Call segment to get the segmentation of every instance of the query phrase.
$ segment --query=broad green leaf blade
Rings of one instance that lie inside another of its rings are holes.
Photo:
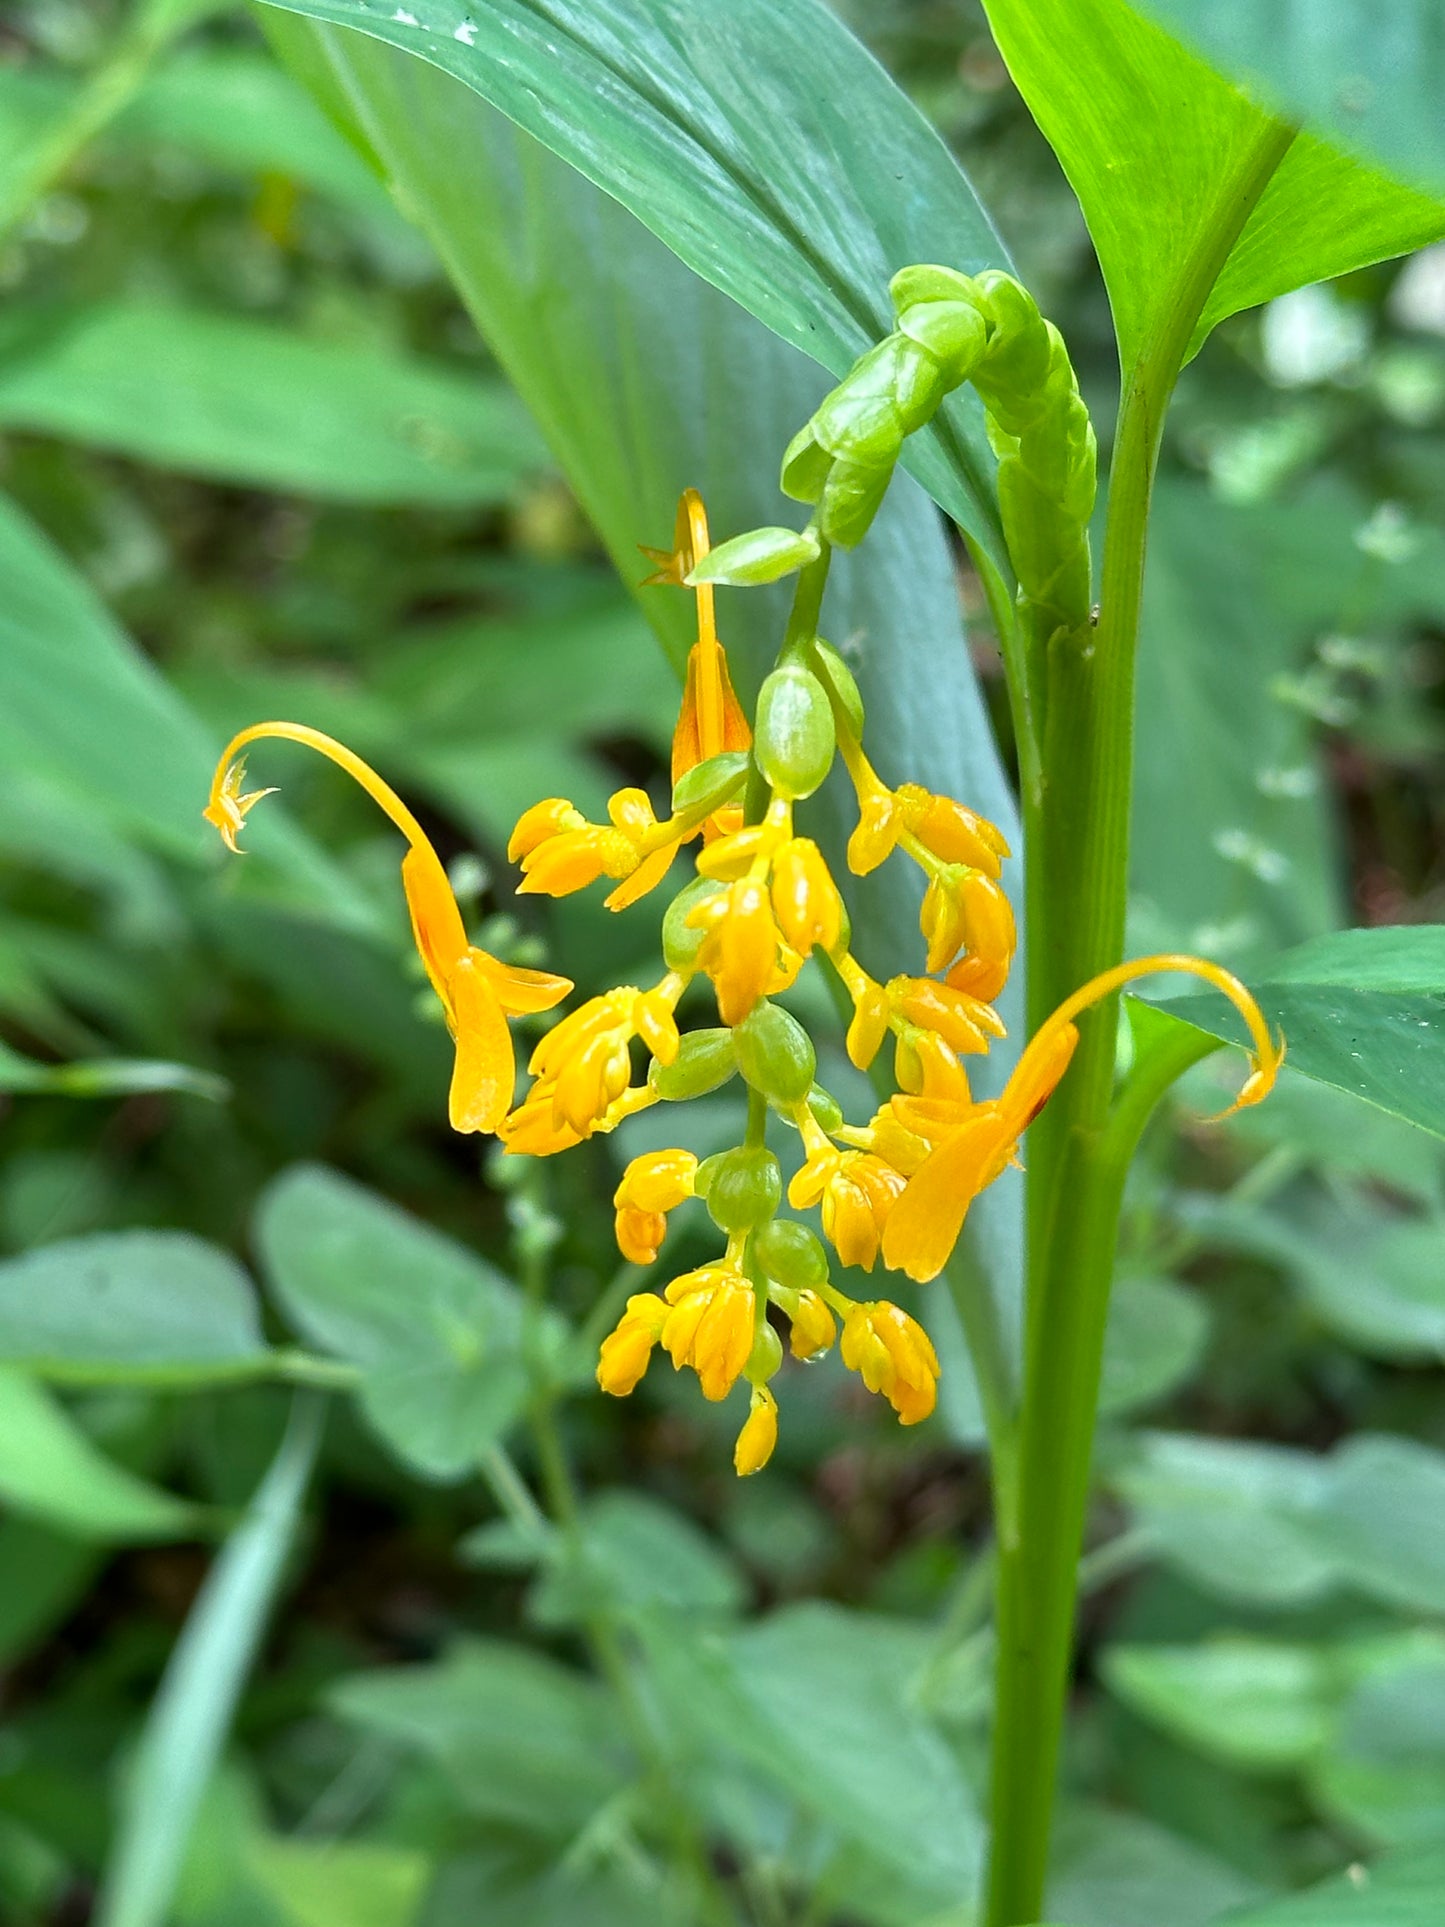
[[[892,326],[885,288],[893,271],[915,261],[939,261],[969,271],[1007,264],[1000,243],[962,172],[932,129],[822,0],[736,0],[716,14],[678,0],[506,1],[479,9],[455,0],[422,0],[394,10],[359,0],[283,0],[293,12],[365,32],[454,75],[623,204],[690,267],[836,375]],[[993,466],[976,404],[960,395],[910,451],[909,464],[954,517],[1002,559],[994,501]],[[692,405],[707,410],[714,398],[699,384]]]
[[[1132,370],[1151,340],[1182,328],[1180,348],[1192,353],[1218,320],[1288,290],[1417,248],[1445,233],[1445,207],[1340,153],[1311,134],[1297,136],[1239,231],[1239,220],[1273,136],[1274,117],[1123,0],[986,0],[990,24],[1014,79],[1066,172],[1085,212],[1109,292],[1123,367]]]
[[[128,1472],[105,1456],[51,1393],[20,1371],[0,1368],[0,1500],[20,1514],[44,1522],[68,1536],[112,1544],[193,1537],[201,1520],[197,1509]]]
[[[9,780],[30,778],[69,801],[79,824],[90,814],[122,838],[194,864],[222,861],[215,834],[200,818],[219,747],[63,557],[15,505],[0,499],[0,575],[7,587],[0,613],[0,759]],[[366,899],[278,811],[256,822],[254,887],[362,932],[375,929],[375,915]]]
[[[0,1363],[68,1383],[189,1383],[198,1379],[246,1377],[265,1370],[271,1356],[262,1337],[254,1289],[244,1270],[226,1253],[184,1232],[135,1230],[96,1234],[49,1245],[0,1263]]]
[[[1316,1646],[1288,1644],[1243,1637],[1221,1637],[1193,1647],[1158,1644],[1113,1646],[1102,1655],[1101,1672],[1111,1691],[1137,1713],[1212,1758],[1247,1771],[1272,1772],[1299,1766],[1327,1744],[1344,1683],[1327,1652]]]
[[[515,1286],[484,1260],[363,1188],[319,1166],[298,1166],[270,1186],[260,1206],[255,1235],[266,1274],[284,1311],[310,1339],[362,1369],[361,1404],[373,1427],[423,1477],[449,1481],[465,1476],[521,1412],[529,1384],[522,1349],[522,1304]],[[557,1320],[545,1313],[540,1334],[551,1352],[560,1341]]]
[[[1399,1851],[1371,1865],[1356,1866],[1317,1888],[1230,1916],[1225,1927],[1434,1927],[1439,1915],[1440,1895],[1445,1889],[1445,1846],[1436,1843]]]
[[[41,1062],[0,1043],[0,1090],[11,1092],[44,1092],[83,1098],[100,1098],[141,1093],[181,1092],[222,1102],[230,1095],[230,1087],[223,1078],[187,1065],[156,1060],[118,1058],[82,1060],[61,1064]]]
[[[321,1438],[324,1404],[317,1394],[299,1395],[273,1462],[207,1576],[172,1655],[146,1723],[129,1777],[120,1828],[106,1872],[96,1915],[98,1927],[166,1927],[196,1812],[218,1761],[279,1592],[300,1521],[304,1496]]]
[[[1258,1885],[1229,1863],[1139,1815],[1104,1806],[1089,1806],[1061,1813],[1048,1888],[1049,1918],[1065,1927],[1165,1927],[1222,1927],[1231,1909],[1254,1897]]]
[[[474,1640],[455,1646],[441,1664],[386,1669],[344,1679],[327,1694],[331,1707],[346,1720],[435,1761],[451,1779],[469,1811],[546,1838],[572,1838],[626,1785],[629,1774],[619,1714],[602,1688],[583,1674],[539,1654],[496,1640]]]
[[[78,309],[10,307],[0,331],[0,426],[45,432],[209,479],[343,501],[471,506],[506,501],[543,465],[542,451],[532,425],[506,386],[482,375],[466,377],[416,359],[314,339],[253,321],[186,308],[97,302]]]
[[[772,460],[787,425],[804,421],[826,386],[817,369],[685,268],[626,211],[446,74],[364,35],[315,26],[275,11],[267,24],[274,40],[343,126],[372,147],[398,198],[424,225],[487,341],[537,419],[625,582],[635,587],[648,569],[636,545],[669,541],[677,495],[689,483],[704,490],[716,537],[786,518]],[[867,706],[869,747],[886,781],[915,780],[980,808],[1020,850],[1017,814],[968,656],[950,558],[938,519],[919,487],[901,477],[860,551],[836,557],[824,610],[825,631],[849,653]],[[840,852],[854,815],[844,784],[834,782],[808,809],[847,893],[864,963],[882,977],[917,968],[917,887],[898,863],[859,883],[847,876]],[[970,1211],[966,1239],[996,1293],[1005,1332],[1016,1334],[1022,1286],[1021,1180],[1009,1172]],[[780,641],[787,599],[776,591],[720,591],[720,625],[742,688],[755,690]],[[948,1352],[943,1398],[956,1432],[977,1437],[977,1412],[946,1289],[932,1288],[926,1315]],[[690,599],[664,589],[644,589],[640,605],[680,667],[694,627]],[[979,1067],[977,1089],[996,1090],[1013,1060],[1011,1045]],[[999,1006],[1015,1040],[1022,1032],[1021,971]],[[1018,864],[1004,871],[1017,904],[1021,895]]]
[[[1350,930],[1316,939],[1262,967],[1249,983],[1269,1023],[1284,1032],[1290,1065],[1298,1072],[1353,1094],[1436,1135],[1445,1137],[1445,927],[1433,925]],[[1242,1031],[1220,999],[1191,995],[1158,1006],[1223,1041],[1239,1043]]]
[[[1439,109],[1445,78],[1445,7],[1437,0],[1311,0],[1303,7],[1295,0],[1140,0],[1140,5],[1185,42],[1235,78],[1255,85],[1263,96],[1323,131],[1341,147],[1367,155],[1403,178],[1439,193],[1445,192],[1445,126]]]

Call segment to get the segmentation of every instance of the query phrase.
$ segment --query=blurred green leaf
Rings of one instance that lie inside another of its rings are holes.
[[[570,1838],[627,1782],[626,1754],[618,1742],[619,1716],[603,1691],[583,1675],[524,1648],[499,1641],[471,1640],[456,1645],[442,1663],[354,1675],[329,1690],[328,1701],[343,1718],[410,1750],[418,1751],[443,1766],[469,1810],[550,1838]]]
[[[136,1230],[98,1234],[54,1243],[0,1263],[0,1361],[61,1382],[183,1384],[252,1375],[271,1358],[262,1335],[254,1289],[244,1270],[226,1252],[182,1232]]]
[[[423,0],[387,15],[357,0],[284,0],[290,10],[341,26],[356,27],[456,76],[625,205],[691,268],[838,376],[892,326],[885,290],[891,273],[911,262],[937,260],[971,271],[1005,263],[1000,242],[956,162],[924,119],[821,0],[735,0],[724,20],[708,21],[675,0],[623,0],[605,20],[576,0],[551,8],[527,0],[471,11],[456,0]],[[907,460],[956,520],[999,554],[993,467],[978,406],[960,395],[944,406],[936,426],[915,438]],[[719,399],[698,388],[704,406]]]
[[[1445,233],[1445,207],[1360,164],[1310,134],[1297,135],[1224,258],[1217,258],[1219,236],[1272,135],[1272,116],[1123,0],[985,0],[990,23],[1016,83],[1062,164],[1088,221],[1108,289],[1126,378],[1160,332],[1198,315],[1187,350],[1192,353],[1219,320],[1282,293],[1424,245]]]
[[[1340,1688],[1329,1654],[1321,1648],[1238,1637],[1218,1637],[1198,1646],[1115,1646],[1103,1655],[1102,1674],[1113,1692],[1140,1715],[1213,1758],[1249,1771],[1272,1772],[1295,1768],[1324,1747],[1330,1735]]]
[[[1209,1316],[1198,1296],[1170,1279],[1127,1275],[1116,1281],[1111,1297],[1105,1341],[1099,1410],[1110,1415],[1123,1414],[1160,1399],[1190,1376],[1202,1358],[1209,1334]]]
[[[552,1628],[583,1623],[593,1613],[680,1613],[714,1619],[735,1615],[745,1601],[742,1579],[725,1553],[683,1514],[643,1494],[620,1490],[596,1494],[585,1502],[578,1522],[575,1552],[563,1534],[553,1542],[553,1555],[528,1600],[528,1612],[540,1626]]]
[[[82,1098],[102,1098],[140,1093],[181,1092],[222,1102],[230,1095],[230,1088],[224,1079],[191,1066],[161,1061],[123,1058],[82,1060],[61,1064],[46,1063],[26,1056],[0,1041],[0,1090],[11,1092],[47,1092]]]
[[[1286,0],[1138,0],[1141,6],[1224,70],[1328,133],[1341,147],[1361,153],[1439,193],[1445,191],[1445,135],[1441,126],[1437,81],[1445,55],[1445,10],[1434,0],[1316,0],[1303,12]]]
[[[1330,1817],[1343,1822],[1352,1832],[1382,1846],[1439,1838],[1445,1825],[1445,1650],[1436,1637],[1435,1651],[1413,1650],[1405,1641],[1397,1663],[1376,1668],[1361,1681],[1340,1712],[1334,1743],[1308,1775],[1311,1795]],[[1424,1649],[1424,1635],[1415,1645]]]
[[[166,1927],[196,1811],[216,1766],[279,1591],[300,1520],[303,1499],[320,1442],[324,1405],[318,1394],[300,1394],[273,1461],[240,1522],[219,1553],[192,1608],[151,1707],[129,1775],[119,1829],[108,1862],[96,1910],[97,1927]]]
[[[1438,1919],[1440,1894],[1445,1884],[1445,1846],[1438,1844],[1390,1855],[1372,1866],[1357,1864],[1320,1887],[1248,1910],[1230,1919],[1229,1927],[1434,1927]]]
[[[0,1368],[0,1498],[20,1515],[42,1521],[69,1536],[113,1544],[194,1537],[202,1516],[197,1509],[128,1472],[105,1456],[50,1392],[20,1371]]]
[[[1283,1031],[1293,1069],[1355,1095],[1438,1136],[1445,1137],[1445,926],[1419,926],[1347,930],[1315,939],[1249,972],[1249,984],[1271,1026]],[[1227,1042],[1240,1042],[1243,1026],[1218,996],[1193,995],[1165,1001],[1156,1006]]]
[[[268,1188],[258,1209],[255,1235],[265,1274],[285,1314],[314,1342],[361,1369],[360,1406],[377,1432],[412,1468],[426,1478],[448,1482],[465,1476],[521,1413],[529,1387],[523,1352],[523,1308],[516,1287],[490,1264],[361,1186],[319,1166],[300,1165],[283,1174]],[[552,1355],[562,1340],[557,1319],[545,1310],[538,1312],[538,1337]]]
[[[1255,1884],[1215,1856],[1136,1815],[1099,1808],[1079,1808],[1061,1814],[1052,1860],[1048,1897],[1051,1916],[1074,1927],[1167,1927],[1207,1927],[1255,1894]]]
[[[119,835],[189,862],[219,861],[214,835],[199,816],[209,788],[217,746],[62,556],[14,505],[0,499],[0,571],[8,587],[0,621],[0,760],[18,776],[35,775],[75,802],[79,818],[92,813]],[[319,916],[333,916],[357,931],[374,929],[374,914],[361,894],[277,812],[257,826],[254,884]]]
[[[417,360],[310,338],[237,317],[174,307],[92,302],[76,309],[29,309],[11,304],[0,332],[0,426],[49,433],[211,479],[347,501],[479,505],[508,500],[545,461],[536,433],[510,391],[490,376],[458,374]]]
[[[360,1839],[311,1840],[265,1835],[254,1843],[248,1856],[249,1867],[262,1893],[277,1905],[289,1927],[376,1927],[413,1927],[433,1868],[427,1855],[405,1845]]]

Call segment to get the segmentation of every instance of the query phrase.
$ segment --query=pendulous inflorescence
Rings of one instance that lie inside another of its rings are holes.
[[[672,1212],[699,1201],[719,1234],[716,1255],[657,1290],[635,1293],[601,1348],[596,1377],[607,1393],[630,1394],[660,1348],[716,1401],[745,1380],[751,1397],[734,1455],[740,1475],[761,1469],[777,1441],[776,1379],[785,1351],[810,1360],[831,1349],[910,1426],[933,1411],[940,1366],[933,1344],[912,1313],[887,1298],[853,1299],[834,1281],[834,1264],[928,1281],[947,1265],[972,1202],[1017,1156],[1021,1138],[1068,1068],[1082,1010],[1151,970],[1192,970],[1228,995],[1248,1022],[1256,1050],[1241,1104],[1265,1095],[1282,1054],[1245,988],[1218,967],[1190,957],[1145,958],[1107,973],[1071,996],[1034,1034],[997,1098],[974,1099],[966,1065],[1005,1033],[994,1006],[1013,965],[1017,932],[1000,871],[1009,851],[997,827],[959,801],[878,773],[865,750],[865,707],[850,669],[817,629],[831,547],[862,539],[907,437],[966,378],[983,396],[1000,465],[1000,508],[1026,630],[1044,640],[1087,623],[1095,443],[1060,337],[1010,278],[921,266],[895,277],[896,332],[862,358],[786,451],[783,488],[815,509],[806,529],[753,529],[713,549],[700,496],[683,493],[671,549],[651,551],[658,582],[693,592],[698,621],[673,743],[671,808],[660,818],[644,790],[619,789],[600,824],[553,796],[524,812],[508,845],[524,893],[562,896],[606,880],[608,908],[622,909],[662,886],[685,851],[693,871],[660,916],[663,973],[654,984],[617,986],[569,1011],[536,1044],[517,1103],[508,1017],[547,1011],[571,991],[567,979],[509,967],[470,943],[443,867],[406,805],[347,748],[299,724],[266,723],[241,733],[222,756],[206,813],[230,846],[261,791],[243,794],[242,749],[264,735],[309,743],[360,780],[409,840],[402,871],[416,942],[457,1046],[450,1110],[455,1129],[495,1131],[512,1156],[563,1152],[652,1106],[684,1103],[738,1079],[748,1096],[742,1141],[701,1161],[684,1146],[645,1153],[628,1163],[614,1196],[618,1249],[640,1267],[657,1262]],[[821,850],[796,817],[838,762],[852,785],[857,815],[845,861],[861,877],[889,860],[916,865],[923,883],[915,970],[879,982],[857,960],[844,896]],[[749,717],[737,698],[715,620],[714,587],[775,581],[798,576],[786,636]],[[781,1000],[807,968],[825,971],[848,1013],[845,1048],[856,1067],[887,1069],[889,1092],[868,1117],[850,1121],[818,1079],[814,1039]],[[717,1021],[683,1029],[677,1015],[684,995],[704,986]],[[788,1192],[770,1135],[792,1134],[798,1155]]]

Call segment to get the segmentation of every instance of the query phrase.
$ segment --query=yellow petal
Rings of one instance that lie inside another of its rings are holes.
[[[982,1187],[983,1175],[1001,1143],[1001,1120],[996,1106],[985,1106],[930,1153],[893,1205],[883,1231],[882,1249],[885,1265],[923,1283],[941,1273],[959,1237],[969,1205]]]
[[[469,945],[461,914],[441,861],[430,848],[409,847],[401,863],[401,874],[415,943],[431,982],[447,1012],[449,1022],[456,1025],[449,982],[460,960],[468,954]]]
[[[466,954],[456,966],[448,983],[456,1026],[456,1055],[449,1097],[449,1114],[452,1128],[460,1133],[497,1131],[510,1105],[515,1076],[513,1047],[501,1003],[487,975]]]
[[[474,946],[467,952],[473,964],[488,977],[505,1012],[514,1016],[543,1012],[552,1009],[575,988],[570,979],[550,973],[507,965]]]

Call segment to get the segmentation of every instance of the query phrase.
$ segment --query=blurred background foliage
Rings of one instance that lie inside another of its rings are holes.
[[[276,752],[264,768],[284,791],[246,864],[225,863],[198,816],[219,743],[262,713],[301,717],[352,742],[418,804],[487,943],[527,962],[563,956],[586,992],[647,965],[646,917],[610,919],[592,902],[517,905],[502,855],[510,820],[536,795],[565,792],[592,813],[618,781],[660,784],[675,675],[424,240],[237,11],[173,8],[171,45],[136,50],[121,7],[94,0],[15,0],[0,27],[0,1178],[0,1918],[46,1927],[452,1927],[452,1923],[963,1923],[978,1865],[988,1672],[988,1519],[969,1400],[905,1438],[829,1364],[793,1372],[784,1445],[764,1478],[738,1486],[727,1464],[736,1415],[703,1408],[657,1372],[624,1404],[589,1388],[596,1339],[634,1279],[611,1252],[612,1141],[520,1175],[445,1127],[446,1034],[406,945],[392,834],[328,770]],[[1150,1134],[1132,1187],[1106,1371],[1106,1421],[1053,1913],[1076,1927],[1305,1920],[1272,1898],[1392,1849],[1311,1904],[1366,1927],[1370,1884],[1424,1910],[1445,1884],[1445,1204],[1439,1143],[1346,1096],[1290,1077],[1262,1111],[1206,1126],[1227,1067],[1203,1065]],[[1186,374],[1169,427],[1149,574],[1139,720],[1133,947],[1192,947],[1239,966],[1344,925],[1437,922],[1445,897],[1441,756],[1445,569],[1445,248],[1226,321]],[[958,152],[1041,306],[1062,328],[1101,426],[1116,379],[1107,305],[1076,205],[969,0],[860,0],[841,10]],[[980,595],[961,573],[973,655],[997,726],[1007,717]],[[55,137],[63,166],[28,200],[25,170]]]

